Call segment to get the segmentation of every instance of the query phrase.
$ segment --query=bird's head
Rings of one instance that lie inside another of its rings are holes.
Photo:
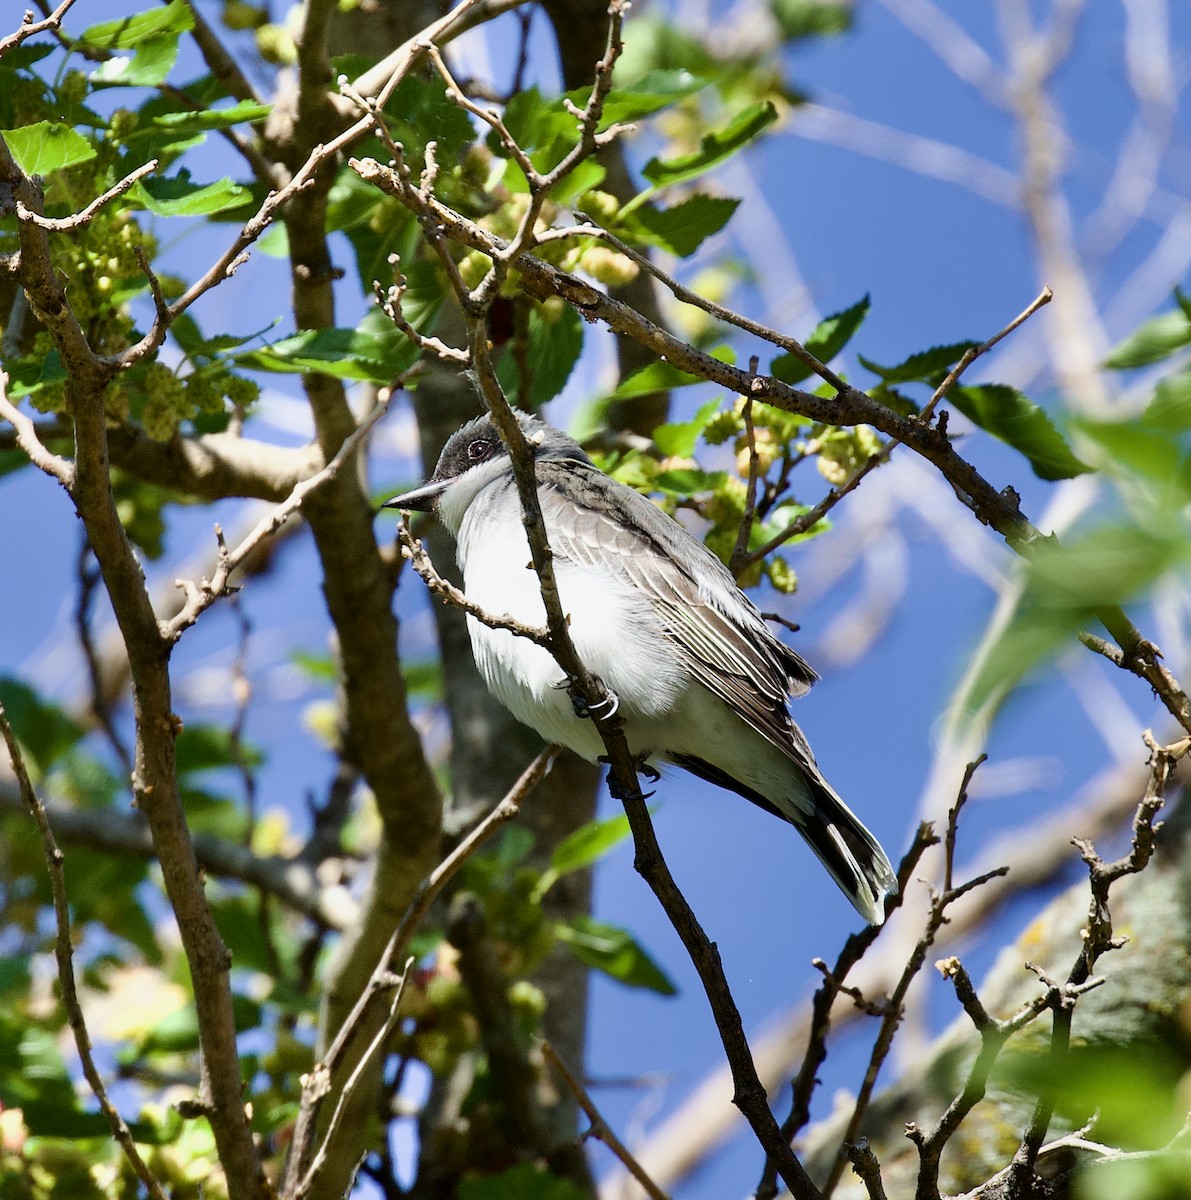
[[[446,441],[430,480],[418,487],[385,501],[381,507],[424,512],[439,511],[454,533],[469,504],[482,489],[499,477],[512,471],[511,458],[490,415],[484,414],[461,427]],[[518,423],[536,459],[557,458],[590,462],[588,456],[572,438],[528,413],[516,411]]]

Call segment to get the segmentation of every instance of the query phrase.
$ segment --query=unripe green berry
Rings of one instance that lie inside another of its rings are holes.
[[[791,594],[796,590],[798,582],[796,573],[786,560],[778,556],[773,556],[766,564],[766,572],[775,589],[784,594]]]
[[[58,95],[65,104],[77,104],[82,102],[89,93],[89,85],[86,75],[80,71],[72,70],[67,72],[58,87]]]
[[[253,380],[230,374],[223,383],[224,392],[236,408],[242,410],[250,408],[259,398],[261,389],[259,384]]]
[[[66,393],[64,380],[55,380],[43,384],[30,394],[30,402],[33,408],[45,414],[61,412],[66,409]]]
[[[177,431],[180,419],[178,410],[166,397],[152,394],[147,401],[142,412],[141,423],[145,433],[152,440],[163,443],[169,441]]]
[[[703,440],[710,445],[719,445],[736,436],[743,430],[744,426],[743,420],[739,414],[732,410],[717,412],[708,422],[703,431]]]
[[[634,280],[639,272],[637,264],[623,254],[604,246],[592,246],[584,251],[580,260],[580,266],[588,274],[607,287],[621,287]]]

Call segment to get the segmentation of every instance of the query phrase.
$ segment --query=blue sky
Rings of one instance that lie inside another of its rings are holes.
[[[856,551],[827,589],[815,587],[814,572],[837,569],[820,543],[792,556],[806,584],[799,596],[773,602],[803,627],[794,644],[825,676],[795,711],[828,776],[896,858],[908,841],[931,765],[942,713],[992,608],[993,593],[945,548],[932,521],[908,501],[916,485],[911,476],[886,494],[895,514],[866,532],[866,487],[835,511],[842,542]],[[933,344],[992,335],[1032,299],[1043,281],[1021,213],[968,190],[820,140],[801,137],[797,118],[751,153],[746,171],[783,231],[811,305],[797,305],[789,332],[806,333],[815,318],[871,293],[874,308],[856,344],[875,361],[892,362]],[[814,988],[813,955],[830,959],[857,918],[794,833],[737,798],[674,774],[659,786],[657,825],[671,868],[720,951],[748,1029],[757,1028]],[[719,1045],[695,976],[667,922],[621,848],[602,865],[597,880],[598,915],[631,928],[674,976],[682,996],[669,1001],[593,980],[588,1071],[595,1078],[651,1078],[649,1085],[595,1092],[612,1125],[632,1136],[677,1104],[720,1060]],[[1005,172],[1017,170],[1014,123],[954,78],[881,2],[860,0],[854,32],[789,53],[790,80],[829,108],[961,148]],[[328,632],[312,551],[304,539],[285,553],[275,574],[246,590],[242,601],[256,628],[250,670],[262,698],[251,714],[248,735],[272,749],[259,781],[262,804],[302,813],[306,791],[324,788],[332,762],[302,730],[302,713],[312,698],[287,660],[293,648],[325,650]],[[30,469],[0,481],[0,548],[18,569],[0,591],[0,671],[32,672],[63,698],[79,694],[80,662],[70,642],[70,599],[77,524],[65,495]],[[1077,703],[1079,689],[1099,685],[1098,667],[1073,677],[1054,671],[1013,698],[991,733],[991,764],[1033,764],[1030,787],[975,800],[961,838],[966,861],[985,843],[1065,801],[1112,756]],[[1066,192],[1077,223],[1096,210],[1133,112],[1122,76],[1122,9],[1102,0],[1089,6],[1055,91],[1071,135]],[[1114,252],[1089,267],[1096,295],[1105,309],[1185,202],[1189,164],[1182,112],[1160,176],[1165,195]],[[235,652],[235,617],[216,608],[185,639],[176,660],[183,717],[216,720],[228,711],[210,700]],[[287,320],[285,264],[260,255],[195,310],[211,332]],[[740,1136],[677,1193],[695,1199],[744,1194],[759,1173],[760,1152]],[[1055,489],[1031,476],[1023,460],[979,433],[963,447],[994,484],[1018,488],[1030,516],[1041,515]],[[167,581],[210,546],[212,519],[236,527],[235,505],[219,513],[179,511],[164,562],[150,566],[151,578]],[[883,586],[897,598],[866,655],[844,665],[826,639],[844,615],[868,613]],[[1056,404],[1050,379],[1028,370],[1028,348],[1040,345],[1042,316],[1023,332],[1008,356],[977,368],[973,376],[1022,384],[1041,402]],[[401,485],[415,475],[407,413],[393,413],[381,438],[374,482]],[[922,501],[938,519],[962,530],[994,572],[1005,567],[994,536],[972,530],[954,497],[924,488]],[[408,650],[417,655],[430,630],[421,583],[410,573],[397,596]],[[261,435],[292,441],[303,436],[301,408],[278,393],[265,407]],[[170,254],[187,273],[196,274],[228,231],[179,237]],[[861,1075],[855,1046],[831,1057],[818,1112]],[[586,399],[603,353],[597,346],[550,415],[560,424]],[[955,16],[979,43],[996,45],[990,6],[966,5]],[[761,317],[784,283],[769,277],[763,289],[744,289],[733,301]],[[1146,688],[1124,684],[1125,714],[1139,725],[1154,718]],[[1158,306],[1187,265],[1176,256],[1140,298]],[[125,11],[115,0],[77,0],[78,26]],[[1013,930],[1004,924],[969,954],[978,968]],[[1191,14],[1177,6],[1173,44],[1186,46]],[[948,1020],[955,1010],[944,997],[931,1006],[932,1021]],[[693,406],[707,395],[694,389],[677,403]],[[735,223],[757,220],[746,202]],[[1128,330],[1108,321],[1110,340]]]

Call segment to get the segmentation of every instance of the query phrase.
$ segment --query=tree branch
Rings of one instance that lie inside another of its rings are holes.
[[[56,843],[46,811],[31,783],[18,742],[2,705],[0,705],[0,729],[24,804],[35,821],[43,846],[51,887],[56,925],[55,952],[63,1002],[73,1034],[84,1075],[130,1165],[153,1200],[167,1200],[162,1187],[137,1150],[130,1131],[119,1112],[111,1102],[95,1063],[89,1034],[75,984],[70,916],[67,898],[62,853]]]

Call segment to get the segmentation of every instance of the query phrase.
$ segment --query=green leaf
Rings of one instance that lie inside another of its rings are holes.
[[[545,320],[542,309],[535,307],[530,313],[528,327],[527,364],[530,378],[529,396],[531,407],[536,409],[561,392],[581,354],[584,336],[583,320],[575,309],[567,304],[553,320]],[[498,365],[497,376],[507,395],[519,395],[520,365],[510,343]]]
[[[1142,418],[1117,422],[1081,420],[1075,426],[1105,452],[1104,469],[1116,473],[1127,472],[1145,479],[1158,487],[1158,495],[1173,487],[1172,498],[1180,496],[1179,468],[1183,457],[1182,447],[1167,429],[1149,424],[1144,414]]]
[[[410,72],[394,91],[385,109],[393,138],[403,145],[408,162],[423,164],[427,144],[431,141],[437,142],[438,163],[446,165],[452,164],[464,148],[477,138],[469,115],[447,98],[445,83],[435,74],[428,79]]]
[[[1158,530],[1123,522],[1089,530],[1061,544],[1046,542],[1036,546],[1033,558],[1027,563],[1023,596],[1011,620],[990,644],[964,697],[964,708],[974,715],[1016,685],[1037,665],[1073,640],[1076,633],[1092,621],[1097,610],[1127,603],[1142,594],[1169,570],[1187,562],[1188,549],[1183,530],[1173,522]]]
[[[847,309],[830,315],[822,320],[811,333],[803,344],[821,363],[827,364],[847,345],[865,319],[871,306],[870,296],[866,294],[862,299]],[[771,363],[770,372],[774,377],[787,384],[796,384],[810,377],[812,373],[811,368],[789,352],[775,358]]]
[[[652,480],[652,487],[662,491],[669,492],[686,497],[702,492],[717,491],[725,486],[728,476],[726,471],[706,471],[700,468],[676,468],[661,472]]]
[[[569,835],[555,848],[550,866],[543,874],[530,895],[531,902],[537,903],[561,876],[590,866],[621,842],[630,832],[627,818],[621,815],[604,820],[592,820]]]
[[[534,151],[552,146],[569,138],[572,145],[578,139],[577,119],[563,107],[561,98],[547,100],[536,86],[531,86],[511,97],[505,108],[503,118],[505,125],[516,144],[533,156]],[[495,154],[505,157],[506,151],[494,131],[489,135],[488,144]]]
[[[675,995],[677,990],[669,978],[629,932],[619,927],[587,917],[577,917],[569,924],[555,925],[556,936],[585,964],[601,971],[627,986],[647,989],[663,995]]]
[[[512,1167],[499,1174],[462,1178],[457,1187],[458,1200],[582,1200],[587,1195],[573,1180],[552,1174],[527,1162]]]
[[[653,431],[654,443],[662,454],[670,457],[689,458],[693,453],[696,445],[708,422],[719,410],[719,400],[711,400],[699,408],[693,419],[687,422],[671,422],[659,426]]]
[[[980,344],[971,340],[957,343],[937,346],[911,355],[900,363],[886,368],[858,354],[858,361],[868,370],[880,377],[885,385],[914,382],[928,382],[947,372],[970,349],[975,348]]]
[[[835,35],[845,32],[852,27],[852,3],[841,0],[773,0],[772,12],[784,39],[791,41],[817,36]]]
[[[96,24],[87,28],[79,39],[91,47],[110,50],[135,48],[145,41],[168,35],[176,36],[193,28],[193,17],[185,0],[171,0],[168,4],[131,16]]]
[[[408,696],[416,698],[433,698],[442,696],[443,684],[442,662],[436,658],[429,658],[408,662],[403,658],[401,666],[402,676]]]
[[[631,831],[626,817],[622,814],[611,818],[589,822],[566,837],[555,849],[551,858],[551,869],[560,876],[586,867],[594,863],[626,838]]]
[[[258,749],[241,742],[238,756],[229,731],[219,726],[200,724],[186,725],[175,739],[175,748],[178,776],[191,776],[209,770],[238,765],[241,761],[251,766],[260,766],[264,758]]]
[[[28,685],[14,677],[0,677],[0,701],[33,772],[43,775],[84,737],[84,730],[57,705],[43,699]]]
[[[1178,435],[1191,430],[1191,371],[1184,371],[1162,380],[1158,384],[1153,398],[1141,418],[1143,425],[1167,434]]]
[[[706,382],[702,377],[685,373],[665,360],[648,364],[632,373],[623,380],[609,399],[616,400],[630,399],[660,391]],[[734,351],[729,346],[720,346],[710,352],[712,357],[729,364],[735,361]]]
[[[648,72],[623,91],[614,87],[605,101],[602,114],[601,129],[613,124],[631,123],[662,110],[708,86],[708,80],[695,75],[684,69],[660,69]],[[567,97],[581,110],[590,99],[591,89],[587,87],[571,90]]]
[[[198,111],[172,111],[164,112],[151,118],[153,125],[175,132],[207,131],[228,128],[241,123],[251,123],[262,120],[272,111],[272,105],[246,101],[241,101],[225,108],[214,108]]]
[[[632,213],[628,230],[650,244],[681,257],[691,256],[706,238],[720,231],[731,218],[740,203],[738,199],[698,193],[667,209],[661,209],[651,205],[643,205]]]
[[[1179,349],[1191,343],[1191,318],[1182,308],[1150,318],[1113,348],[1105,362],[1107,368],[1119,370],[1139,367],[1162,361]]]
[[[186,1005],[158,1022],[139,1042],[137,1048],[137,1055],[157,1052],[178,1053],[193,1051],[199,1049],[199,1037],[197,1013],[193,1005]],[[232,993],[233,1017],[236,1031],[241,1032],[258,1027],[261,1023],[262,1007],[258,1002],[238,993]]]
[[[1017,450],[1027,458],[1035,474],[1042,479],[1055,480],[1070,478],[1094,469],[1073,454],[1066,441],[1042,409],[1011,386],[991,385],[957,386],[948,395],[948,400],[978,426]]]
[[[303,650],[295,650],[290,655],[290,661],[304,672],[309,678],[318,683],[333,685],[340,679],[340,672],[337,658],[329,654],[320,654]]]
[[[14,73],[28,68],[55,51],[55,45],[51,42],[36,43],[32,42],[26,42],[8,50],[0,61],[0,71],[10,71]]]
[[[27,175],[47,175],[54,171],[88,161],[96,156],[96,150],[87,139],[65,124],[42,121],[15,129],[0,131],[19,168]]]
[[[260,349],[236,355],[237,366],[278,373],[318,373],[351,380],[365,380],[388,385],[412,364],[419,351],[395,328],[379,331],[336,328],[304,331]]]
[[[667,160],[653,158],[645,166],[642,173],[656,188],[674,185],[698,177],[726,160],[753,141],[777,119],[777,110],[770,101],[764,101],[747,107],[722,129],[705,134],[698,150]]]
[[[168,178],[151,178],[138,182],[129,193],[130,199],[161,217],[209,215],[244,206],[252,200],[251,192],[228,177],[206,186],[192,183],[188,170],[181,170],[178,175]]]
[[[161,83],[167,78],[177,59],[179,47],[179,33],[168,33],[141,41],[132,56],[116,55],[101,64],[91,75],[92,82],[98,86],[151,87]]]

